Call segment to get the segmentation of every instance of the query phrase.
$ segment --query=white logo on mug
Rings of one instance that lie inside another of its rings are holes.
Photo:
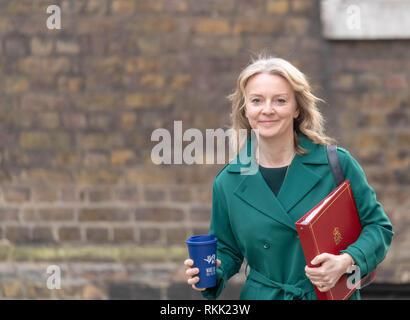
[[[215,258],[216,260],[215,254],[211,255],[208,255],[206,259],[203,260],[207,262],[209,263],[207,264],[215,264]]]

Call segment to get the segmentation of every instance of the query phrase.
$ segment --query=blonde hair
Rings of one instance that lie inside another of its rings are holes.
[[[336,140],[325,135],[324,130],[324,119],[317,107],[316,101],[324,101],[311,93],[311,88],[305,75],[289,62],[284,59],[270,56],[264,57],[259,56],[256,60],[252,58],[251,63],[239,74],[235,91],[227,97],[232,101],[232,111],[231,115],[232,123],[230,130],[232,136],[230,140],[232,149],[238,152],[244,147],[247,138],[251,133],[251,127],[248,120],[245,116],[245,88],[248,80],[254,75],[260,73],[267,73],[281,76],[289,82],[294,91],[299,116],[294,121],[294,143],[297,154],[301,155],[308,152],[298,144],[298,138],[297,133],[302,132],[315,143],[325,145],[334,144]],[[246,137],[238,133],[240,129],[246,129],[247,133]]]

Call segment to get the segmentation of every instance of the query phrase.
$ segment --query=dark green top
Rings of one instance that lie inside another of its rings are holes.
[[[278,194],[284,179],[288,166],[276,168],[267,168],[260,165],[259,164],[259,168],[263,177],[267,184],[275,195],[276,197]]]

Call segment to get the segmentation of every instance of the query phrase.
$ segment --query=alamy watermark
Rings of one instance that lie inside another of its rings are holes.
[[[226,164],[226,142],[229,142],[228,159],[231,159],[231,163],[235,164],[239,163],[244,166],[241,170],[241,174],[254,174],[258,171],[258,166],[254,160],[258,152],[257,148],[258,130],[252,130],[249,138],[247,129],[240,129],[237,136],[233,134],[233,129],[224,130],[220,128],[216,129],[206,129],[205,134],[205,139],[203,134],[199,129],[193,128],[189,128],[183,132],[182,127],[182,121],[174,121],[173,135],[166,128],[159,128],[154,130],[151,135],[151,140],[160,142],[154,146],[151,152],[151,159],[153,163],[157,165],[166,164]],[[239,141],[246,141],[250,138],[250,147],[251,155],[246,152],[239,152]],[[183,142],[190,142],[190,143],[183,148]],[[215,138],[217,142],[215,147]],[[236,157],[237,153],[240,156]]]
[[[51,265],[47,267],[47,274],[50,274],[50,276],[48,276],[46,284],[47,288],[51,290],[57,289],[61,289],[61,270],[59,266],[57,265]]]
[[[347,16],[346,21],[346,25],[349,30],[354,31],[361,31],[362,27],[361,18],[361,10],[359,6],[357,5],[349,5],[346,10],[346,14]]]
[[[60,29],[61,29],[61,8],[57,5],[49,5],[46,10],[47,14],[52,14],[47,18],[46,23],[46,25],[49,30]]]
[[[348,289],[360,289],[366,286],[366,280],[363,284],[361,281],[361,274],[359,266],[355,265],[350,265],[352,266],[349,266],[346,272],[349,273],[353,273],[347,277],[347,281],[346,285]]]

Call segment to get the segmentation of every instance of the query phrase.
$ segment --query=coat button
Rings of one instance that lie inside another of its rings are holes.
[[[266,249],[269,249],[270,248],[270,244],[267,242],[265,242],[263,247]]]

